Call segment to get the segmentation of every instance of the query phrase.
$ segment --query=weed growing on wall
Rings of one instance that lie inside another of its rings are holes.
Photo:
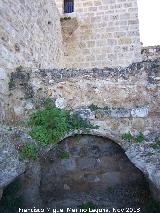
[[[122,139],[129,142],[133,141],[134,137],[132,136],[130,132],[122,134]]]
[[[156,143],[150,145],[153,149],[160,150],[160,142],[156,142]]]
[[[102,110],[109,110],[109,107],[108,106],[102,107],[98,107],[97,105],[91,104],[89,107],[89,108],[91,111]]]
[[[26,158],[33,159],[33,160],[37,159],[38,155],[38,149],[35,144],[25,144],[20,151],[20,156],[22,159]]]
[[[123,140],[130,142],[137,143],[142,143],[144,141],[144,137],[143,133],[140,132],[137,136],[133,136],[130,132],[127,133],[122,134],[122,136],[121,136]]]
[[[90,110],[93,111],[100,109],[99,107],[93,104],[92,103],[89,107]]]
[[[55,144],[65,137],[66,134],[72,131],[77,130],[82,130],[85,132],[90,129],[95,127],[89,123],[86,119],[81,118],[78,114],[71,114],[70,111],[69,111],[62,109],[57,108],[49,103],[47,103],[44,109],[36,111],[31,115],[29,123],[31,130],[29,133],[32,138],[37,142],[38,147],[45,147],[50,144]],[[38,156],[37,151],[38,153],[38,149],[34,146],[30,144],[31,145],[27,144],[21,151],[21,156],[34,159]]]

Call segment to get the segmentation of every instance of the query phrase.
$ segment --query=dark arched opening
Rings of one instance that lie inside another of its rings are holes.
[[[150,213],[148,205],[151,202],[151,208],[156,210],[151,212],[158,213],[158,208],[152,201],[148,183],[143,173],[132,164],[121,147],[112,140],[106,138],[90,135],[74,135],[63,140],[53,148],[44,156],[40,159],[34,162],[30,162],[29,166],[24,174],[17,178],[20,183],[21,188],[17,188],[17,182],[13,183],[5,189],[0,205],[0,213],[11,200],[11,209],[6,213],[17,213],[14,202],[18,203],[19,207],[24,208],[40,208],[63,209],[65,213],[67,208],[76,208],[74,209],[92,207],[96,208],[115,209],[126,208],[124,212],[128,212],[127,208],[132,208],[132,212]]]
[[[65,208],[69,207],[76,208],[85,204],[91,203],[99,208],[124,208],[131,207],[144,209],[150,198],[150,193],[148,184],[142,172],[133,165],[127,157],[121,147],[112,140],[101,137],[86,135],[78,135],[74,137],[69,137],[60,142],[56,148],[56,149],[49,151],[46,159],[41,160],[41,169],[42,174],[41,179],[40,194],[45,206],[51,206],[51,208],[57,207],[58,208]]]

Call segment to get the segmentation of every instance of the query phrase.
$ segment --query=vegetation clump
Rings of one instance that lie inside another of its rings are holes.
[[[36,160],[38,156],[38,149],[36,145],[34,144],[25,144],[20,151],[20,157],[23,159],[27,158],[31,159]]]
[[[77,114],[72,113],[71,115],[70,111],[69,111],[62,109],[57,108],[48,102],[47,101],[44,108],[33,113],[30,118],[29,123],[30,128],[31,126],[31,130],[29,133],[32,138],[35,139],[36,143],[37,143],[38,147],[45,147],[50,144],[55,144],[64,138],[66,134],[72,131],[76,130],[80,130],[87,131],[91,128],[95,128],[94,126],[89,123],[86,119],[84,119]],[[21,150],[21,156],[28,158],[32,158],[33,159],[37,158],[38,154],[37,155],[38,150],[36,146],[37,145],[26,144]]]
[[[130,142],[137,143],[142,143],[144,141],[144,137],[143,133],[140,132],[137,136],[133,136],[130,132],[127,133],[122,134],[122,136],[121,136],[123,140]]]
[[[102,110],[109,110],[109,107],[108,106],[102,107],[98,107],[97,105],[93,104],[92,103],[89,107],[89,108],[91,111]]]

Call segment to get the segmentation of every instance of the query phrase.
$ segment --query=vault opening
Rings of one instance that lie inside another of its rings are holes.
[[[149,199],[150,195],[148,184],[142,172],[131,163],[120,146],[113,141],[102,137],[87,135],[78,135],[73,137],[69,137],[60,142],[56,148],[48,152],[47,158],[41,160],[41,177],[40,192],[44,205],[53,207],[62,208],[72,207],[76,208],[82,204],[87,203],[92,203],[99,208],[105,207],[106,208],[126,208],[124,207],[144,208]]]
[[[25,173],[19,177],[10,185],[4,190],[3,196],[0,202],[0,210],[4,210],[5,199],[9,196],[10,201],[12,201],[11,195],[12,196],[18,199],[19,205],[23,206],[23,208],[45,208],[58,209],[75,208],[77,209],[89,206],[101,209],[107,209],[132,208],[134,212],[139,210],[143,213],[147,213],[148,204],[152,199],[147,180],[142,172],[131,163],[121,147],[110,139],[91,135],[74,135],[63,140],[53,148],[42,158],[34,162],[30,162]],[[6,213],[17,213],[17,209],[13,209]],[[17,188],[17,180],[20,184],[21,188]],[[15,185],[14,192],[11,188]]]

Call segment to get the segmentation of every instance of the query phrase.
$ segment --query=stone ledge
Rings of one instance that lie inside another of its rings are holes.
[[[93,111],[89,108],[85,107],[87,108],[82,107],[84,108],[80,108],[73,110],[77,113],[84,118],[90,119],[101,118],[108,118],[106,117],[113,118],[144,118],[148,116],[148,108],[146,107],[138,107],[130,109],[128,108],[114,108],[102,109],[100,108]]]

